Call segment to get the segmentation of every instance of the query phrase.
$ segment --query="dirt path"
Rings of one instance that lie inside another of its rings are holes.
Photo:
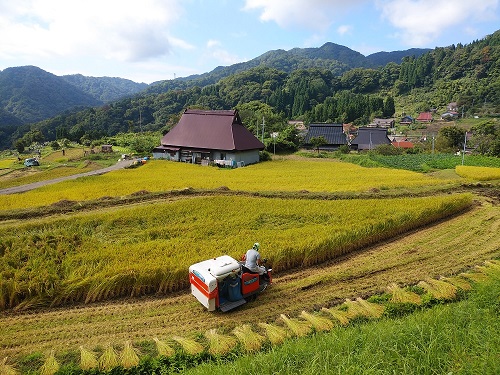
[[[255,300],[230,313],[209,313],[186,291],[172,295],[124,300],[23,313],[10,312],[0,314],[0,358],[37,352],[77,350],[81,344],[90,349],[110,343],[121,345],[127,339],[136,343],[155,338],[167,339],[175,335],[191,337],[196,333],[203,333],[210,328],[218,328],[230,333],[233,327],[246,323],[271,322],[277,321],[281,312],[295,318],[303,310],[311,311],[341,303],[347,298],[364,297],[385,291],[390,282],[396,282],[402,285],[414,284],[421,280],[457,274],[490,259],[500,256],[500,211],[498,206],[489,202],[484,202],[473,210],[444,222],[405,235],[388,242],[364,249],[316,267],[290,271],[276,276],[273,285]]]
[[[4,195],[20,193],[35,189],[43,186],[56,183],[67,180],[76,179],[80,177],[90,176],[103,174],[108,172],[125,168],[131,165],[132,161],[128,160],[119,161],[112,166],[87,172],[61,177],[55,179],[40,181],[37,182],[19,186],[1,189],[0,190],[0,195]]]

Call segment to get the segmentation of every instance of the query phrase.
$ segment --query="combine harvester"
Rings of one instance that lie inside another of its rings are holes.
[[[245,267],[243,262],[239,262],[228,255],[224,255],[219,257],[207,260],[194,264],[189,267],[189,278],[191,286],[191,292],[198,300],[198,301],[210,311],[219,310],[225,312],[233,309],[246,303],[254,300],[260,292],[264,291],[272,281],[272,269],[267,269],[266,274],[262,275],[252,272]]]

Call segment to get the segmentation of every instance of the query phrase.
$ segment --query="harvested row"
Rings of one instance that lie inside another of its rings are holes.
[[[401,287],[394,283],[388,286],[386,294],[373,296],[366,300],[362,298],[348,299],[340,305],[315,312],[302,311],[299,317],[289,317],[283,314],[273,323],[259,323],[256,327],[249,324],[238,325],[230,332],[226,332],[222,329],[211,329],[196,338],[176,336],[162,339],[154,338],[154,349],[146,355],[155,355],[166,360],[162,364],[175,364],[178,359],[184,364],[196,365],[198,357],[210,360],[231,356],[233,358],[244,353],[253,353],[261,350],[267,345],[280,345],[290,337],[304,337],[313,333],[330,332],[334,327],[347,326],[362,319],[378,319],[384,316],[400,316],[426,304],[430,306],[437,301],[449,302],[457,299],[459,294],[468,291],[477,280],[499,279],[500,275],[500,261],[492,260],[479,267],[474,272],[461,274],[457,276],[440,280],[430,279],[419,282],[417,287]],[[93,351],[80,346],[80,368],[87,371],[96,370],[106,372],[118,367],[127,369],[140,365],[140,349],[133,347],[130,341],[126,341],[118,348],[108,343],[97,351]],[[41,374],[53,375],[59,370],[60,366],[53,351],[50,352],[40,369]],[[0,365],[1,373],[16,373],[14,366],[7,364],[7,357]],[[457,287],[451,280],[456,280],[462,287]]]
[[[156,203],[77,215],[3,224],[0,230],[0,308],[29,308],[34,306],[57,305],[72,302],[94,302],[120,296],[138,296],[154,293],[166,293],[182,289],[188,285],[187,270],[190,264],[218,255],[227,254],[238,259],[254,241],[263,243],[263,251],[276,272],[294,267],[314,265],[462,211],[471,205],[473,197],[467,193],[426,198],[401,198],[388,200],[346,200],[330,201],[237,197],[206,197],[187,199],[166,203]]]

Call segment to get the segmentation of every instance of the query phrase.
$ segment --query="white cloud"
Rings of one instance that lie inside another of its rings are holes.
[[[94,56],[98,58],[116,59],[122,61],[135,61],[168,54],[174,46],[189,48],[188,44],[170,36],[169,30],[182,12],[179,0],[144,0],[140,1],[124,0],[16,0],[18,1],[0,5],[0,56],[5,58],[22,55],[40,57],[59,55]]]
[[[221,42],[217,40],[210,40],[208,41],[207,42],[207,48],[214,48],[214,47],[222,45],[221,44]]]
[[[347,34],[347,33],[351,32],[352,28],[352,26],[348,25],[342,25],[337,28],[337,33],[341,35]]]
[[[280,27],[287,28],[296,26],[300,26],[316,30],[326,30],[340,14],[349,9],[351,9],[358,4],[367,0],[350,0],[352,1],[339,0],[246,0],[244,10],[261,10],[260,19],[263,21],[275,21]]]
[[[401,40],[404,44],[411,46],[425,46],[431,43],[453,26],[458,26],[463,24],[463,30],[471,30],[470,22],[481,22],[481,20],[490,19],[493,12],[499,4],[499,0],[481,0],[477,1],[465,0],[377,0],[377,6],[382,12],[383,18],[388,20],[393,26],[399,30],[395,36]]]

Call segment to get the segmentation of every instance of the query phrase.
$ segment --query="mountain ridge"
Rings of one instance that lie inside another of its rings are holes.
[[[219,66],[209,72],[170,80],[157,81],[149,85],[117,77],[90,77],[79,74],[58,76],[35,66],[9,67],[0,72],[0,126],[15,125],[34,123],[50,118],[65,112],[87,107],[98,106],[143,92],[147,94],[158,94],[174,89],[181,89],[196,86],[204,86],[215,83],[221,79],[257,66],[265,66],[288,72],[303,68],[319,68],[331,70],[333,74],[339,75],[350,69],[358,67],[375,67],[373,60],[347,47],[330,42],[327,42],[320,47],[304,48],[294,48],[290,50],[275,50],[269,51],[251,60],[227,66]],[[382,65],[390,61],[400,62],[402,54],[406,55],[404,50],[393,52],[382,52],[377,57],[377,64]],[[411,49],[412,55],[419,56],[429,50],[423,49]]]

